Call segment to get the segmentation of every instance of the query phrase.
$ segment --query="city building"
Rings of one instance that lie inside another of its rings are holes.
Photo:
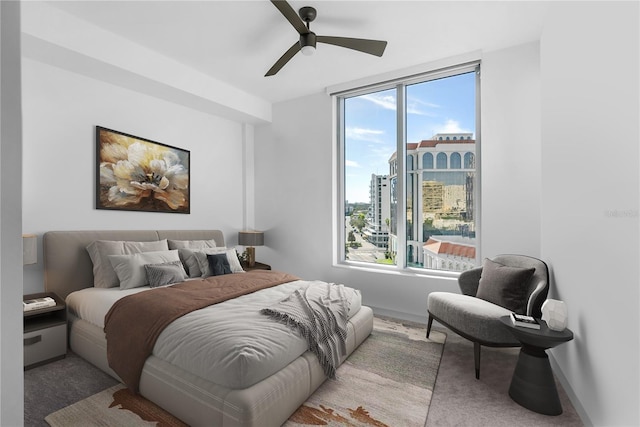
[[[475,261],[476,253],[475,242],[468,238],[457,236],[443,236],[447,238],[431,236],[423,246],[423,259],[425,268],[455,271],[463,271],[476,267]]]
[[[389,175],[378,175],[372,174],[370,185],[370,206],[367,215],[367,227],[363,230],[363,234],[366,240],[380,248],[387,248],[389,235],[389,225],[391,212],[390,203],[390,196]]]
[[[462,246],[475,248],[474,193],[476,146],[472,133],[438,133],[430,139],[407,144],[406,186],[407,230],[407,264],[427,268],[441,269],[458,271],[466,269],[474,263],[475,249],[472,260],[450,259],[449,247],[458,257],[461,252],[469,256],[472,252],[457,247],[462,243],[456,240],[463,238],[465,242]],[[397,251],[397,225],[392,211],[390,213],[391,223],[389,239],[389,249],[394,255]],[[395,188],[394,182],[397,178],[397,157],[395,152],[389,160],[390,168],[390,188]],[[390,192],[390,207],[394,204],[396,195]]]

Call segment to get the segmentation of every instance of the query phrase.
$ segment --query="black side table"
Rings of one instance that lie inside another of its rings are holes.
[[[509,390],[510,397],[521,406],[536,412],[547,415],[562,415],[562,408],[549,360],[545,350],[573,339],[573,334],[571,330],[555,331],[549,329],[545,322],[540,319],[541,329],[536,329],[521,327],[517,327],[513,325],[509,316],[504,316],[499,319],[507,327],[522,344],[517,364],[514,372]]]

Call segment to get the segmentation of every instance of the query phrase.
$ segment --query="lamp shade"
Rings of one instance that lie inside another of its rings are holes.
[[[37,264],[37,236],[34,234],[22,234],[23,242],[23,265],[33,264]]]
[[[239,245],[246,246],[262,246],[264,243],[264,233],[260,231],[240,231],[238,234],[238,241]]]

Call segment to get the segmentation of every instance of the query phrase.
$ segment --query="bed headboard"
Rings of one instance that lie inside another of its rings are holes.
[[[64,300],[70,292],[93,286],[93,265],[86,248],[92,241],[100,240],[155,241],[164,239],[189,240],[214,239],[218,246],[225,246],[224,236],[221,230],[89,230],[85,231],[47,231],[43,236],[44,285],[46,291],[55,293]]]

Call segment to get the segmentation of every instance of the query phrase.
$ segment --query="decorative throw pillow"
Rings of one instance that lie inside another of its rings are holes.
[[[506,266],[486,258],[483,263],[483,267],[476,297],[483,299],[508,309],[518,314],[525,314],[527,303],[526,298],[531,278],[535,272],[535,268],[525,268]]]
[[[233,273],[244,272],[236,254],[234,249],[229,249],[225,247],[216,247],[214,248],[206,248],[200,249],[184,248],[178,249],[180,258],[187,273],[190,278],[203,277],[211,275],[209,268],[208,261],[206,257],[207,254],[222,253],[227,253],[229,262]],[[200,266],[202,263],[204,270],[208,273],[204,276]],[[198,257],[196,253],[200,253]]]
[[[144,267],[146,273],[147,280],[151,288],[182,282],[188,278],[181,261],[174,261],[172,262],[157,264],[145,264]]]
[[[216,241],[212,239],[208,240],[176,240],[168,239],[168,245],[169,249],[183,249],[181,248],[196,249],[213,248],[217,247]]]
[[[108,258],[111,255],[121,255],[138,253],[156,251],[163,251],[168,250],[168,244],[166,239],[158,241],[143,242],[129,241],[118,241],[98,240],[91,243],[86,247],[93,264],[94,282],[94,287],[102,288],[119,287],[119,280]]]
[[[200,270],[198,262],[195,256],[195,250],[188,248],[180,248],[178,250],[179,256],[187,273],[189,278],[201,277],[202,274]]]
[[[201,273],[201,277],[207,277],[212,275],[212,274],[207,257],[208,254],[224,253],[226,254],[232,273],[243,273],[244,271],[238,259],[235,249],[230,249],[224,247],[212,248],[195,251],[194,256],[198,263]]]
[[[147,277],[144,264],[157,264],[177,261],[180,262],[177,249],[171,251],[147,252],[128,255],[110,255],[109,259],[118,277],[120,285],[120,289],[129,289],[148,285]]]
[[[231,274],[232,272],[228,260],[226,252],[221,254],[210,254],[206,256],[208,260],[211,273],[215,276],[220,275]]]

